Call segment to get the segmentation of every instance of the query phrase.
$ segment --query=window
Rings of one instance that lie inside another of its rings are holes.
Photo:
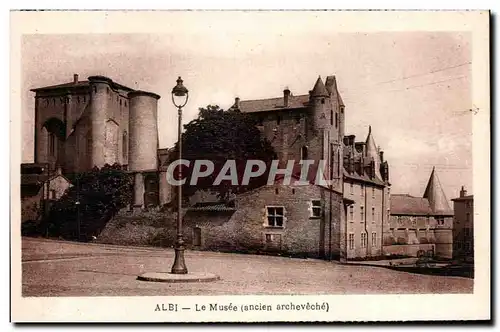
[[[353,183],[350,183],[350,194],[354,194],[354,188]]]
[[[49,154],[50,156],[54,156],[55,154],[55,149],[56,141],[55,134],[51,132],[49,132],[49,138],[48,136],[49,142]]]
[[[278,125],[280,125],[281,120],[281,116],[278,115],[276,119],[277,126]]]
[[[390,195],[390,189],[388,186],[387,190],[387,194]]]
[[[270,227],[283,227],[284,215],[284,207],[280,206],[276,206],[271,207],[267,207],[267,226]]]
[[[352,250],[354,249],[354,235],[355,234],[351,233],[350,232],[348,240],[349,244],[349,249]]]
[[[372,247],[376,247],[377,245],[377,239],[376,232],[372,232]]]
[[[321,202],[320,200],[312,200],[311,203],[311,217],[313,218],[317,218],[321,217],[322,213],[322,209]]]
[[[390,219],[390,209],[387,209],[387,221],[391,220]]]
[[[125,162],[127,158],[128,154],[128,140],[127,131],[124,131],[122,137],[122,154],[123,162]]]
[[[325,100],[323,97],[321,100],[321,104],[325,104]]]
[[[361,223],[365,222],[364,221],[364,207],[362,206],[360,207],[360,211]]]
[[[367,244],[367,234],[365,233],[361,233],[361,248],[366,248]]]
[[[415,217],[410,217],[410,219],[412,227],[416,227],[417,223],[417,221]]]
[[[466,213],[466,222],[469,222],[470,220],[470,213]]]
[[[469,228],[464,228],[464,236],[466,237],[470,237],[471,235],[471,229]]]
[[[298,115],[296,117],[295,115],[295,120],[296,124],[300,124],[301,117],[302,116]]]
[[[372,212],[371,210],[372,216],[372,223],[375,223],[375,207],[372,207]]]
[[[56,199],[56,190],[52,190],[52,188],[49,192],[49,199],[53,199],[52,200]]]
[[[436,217],[437,225],[444,225],[444,217]]]
[[[372,198],[375,198],[375,189],[376,188],[372,187]]]
[[[333,126],[333,113],[334,115],[333,108],[331,111],[330,124],[331,125]]]
[[[339,124],[338,113],[335,113],[335,127],[338,128]]]
[[[275,193],[276,195],[279,194],[279,189],[277,188],[275,188]]]
[[[364,194],[365,188],[364,184],[361,184],[360,189],[361,187],[361,195],[363,198]]]
[[[402,225],[403,224],[403,220],[401,216],[397,216],[397,221],[398,225]]]
[[[354,220],[354,208],[351,204],[350,209],[350,221],[353,222]]]

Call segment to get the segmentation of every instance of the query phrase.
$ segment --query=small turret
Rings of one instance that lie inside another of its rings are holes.
[[[312,91],[311,92],[311,96],[312,98],[325,97],[329,97],[329,95],[328,91],[325,86],[320,76],[319,76],[316,82]]]
[[[317,130],[330,130],[332,126],[333,119],[332,118],[333,114],[331,108],[331,106],[329,94],[321,78],[322,77],[318,77],[313,89],[311,90],[310,95],[310,105],[312,106],[314,123],[314,128]]]

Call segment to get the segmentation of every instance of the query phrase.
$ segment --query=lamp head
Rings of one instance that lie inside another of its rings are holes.
[[[172,93],[173,95],[178,97],[182,97],[188,94],[188,92],[187,88],[183,85],[183,81],[180,76],[179,76],[177,80],[177,85],[172,89]]]

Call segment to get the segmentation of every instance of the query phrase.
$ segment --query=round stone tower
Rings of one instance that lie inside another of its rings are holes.
[[[157,172],[158,168],[158,150],[159,146],[157,118],[157,106],[160,96],[151,92],[139,91],[133,91],[128,94],[129,102],[129,149],[128,170],[134,173],[134,206],[145,206],[151,192],[153,196],[158,194]]]
[[[157,169],[157,151],[159,146],[158,139],[157,110],[157,104],[160,96],[153,93],[141,91],[133,91],[128,94],[130,106],[129,115],[129,154],[128,169],[131,171],[148,171]]]
[[[313,122],[315,130],[330,130],[332,126],[332,111],[330,101],[330,95],[323,82],[321,78],[319,77],[316,82],[310,96],[311,98],[310,102],[311,102],[313,110]]]
[[[110,91],[111,79],[103,76],[91,76],[88,78],[91,91],[90,113],[90,130],[91,138],[88,138],[88,144],[92,146],[88,148],[90,168],[95,166],[100,167],[104,166],[105,162],[105,126],[108,109],[108,104]]]

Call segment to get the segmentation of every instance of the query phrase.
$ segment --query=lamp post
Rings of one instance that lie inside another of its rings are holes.
[[[182,231],[182,186],[178,185],[178,192],[177,227],[177,235],[174,249],[175,251],[175,259],[171,271],[172,274],[187,274],[187,268],[185,264],[184,253],[185,248]],[[182,108],[187,104],[188,98],[188,90],[184,87],[182,78],[179,76],[177,80],[177,85],[172,90],[172,102],[178,109],[178,159],[182,160],[182,144],[181,139],[182,117]],[[179,178],[182,178],[182,172],[181,165],[179,165]]]

